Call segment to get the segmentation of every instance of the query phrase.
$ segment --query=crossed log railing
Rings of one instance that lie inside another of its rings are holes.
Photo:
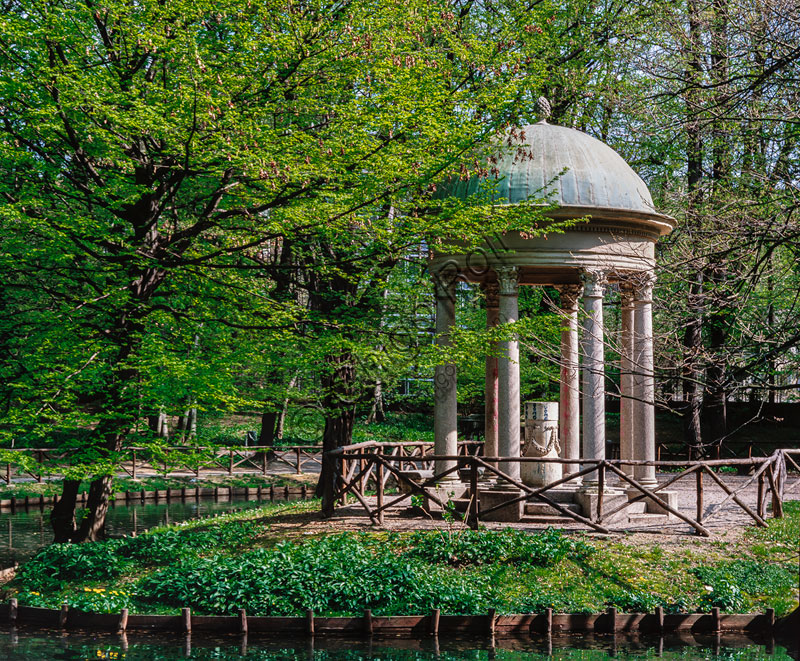
[[[531,487],[499,468],[513,463],[576,463],[573,459],[518,457],[481,457],[465,448],[456,455],[435,455],[427,451],[421,453],[424,462],[404,457],[396,451],[385,453],[388,444],[366,442],[333,450],[329,454],[339,467],[334,491],[323,504],[323,512],[333,514],[337,502],[346,506],[348,495],[352,495],[363,507],[373,524],[382,525],[387,511],[419,495],[445,510],[451,507],[439,486],[449,477],[466,472],[466,522],[471,527],[476,528],[480,521],[498,510],[532,500],[546,503],[563,516],[598,532],[611,532],[603,523],[633,503],[646,499],[691,526],[698,535],[710,536],[710,531],[703,524],[722,513],[724,507],[732,502],[749,516],[759,526],[766,526],[767,495],[771,494],[773,517],[782,517],[784,498],[800,486],[800,477],[789,483],[787,465],[800,473],[800,450],[778,450],[766,458],[696,461],[580,460],[581,469],[543,487]],[[585,477],[594,473],[598,484],[596,509],[587,516],[576,513],[547,493],[579,477]],[[692,516],[673,506],[658,494],[679,481],[692,479],[695,492],[695,508]],[[481,509],[478,491],[484,477],[492,477],[496,484],[519,490],[518,496],[486,509]],[[652,489],[643,485],[623,467],[647,466],[678,471]],[[606,508],[604,493],[608,476],[614,476],[628,488],[629,499],[615,507]],[[726,466],[745,466],[753,470],[744,483],[731,488],[715,470]],[[708,476],[725,494],[723,500],[706,506],[704,476]],[[427,478],[408,472],[409,465],[418,471],[434,466],[438,459],[452,466]],[[755,483],[757,487],[757,501],[755,509],[743,501],[740,494]],[[387,485],[390,478],[394,478],[396,485],[405,487],[400,494],[389,494]],[[374,499],[367,494],[368,490],[374,491]]]

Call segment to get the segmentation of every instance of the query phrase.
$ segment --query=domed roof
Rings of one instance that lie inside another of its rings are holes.
[[[606,144],[580,131],[543,121],[509,131],[502,138],[503,149],[494,157],[498,160],[488,167],[497,169],[486,178],[474,176],[465,181],[454,181],[445,186],[438,197],[447,195],[464,198],[477,192],[482,180],[497,178],[497,187],[493,198],[507,204],[514,204],[532,198],[541,198],[560,207],[576,207],[627,211],[651,215],[656,214],[648,187],[619,154]]]

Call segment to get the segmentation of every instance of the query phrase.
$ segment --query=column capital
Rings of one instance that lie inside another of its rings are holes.
[[[656,282],[656,277],[654,271],[645,271],[637,273],[631,277],[634,301],[636,303],[652,303],[653,296],[653,289]]]
[[[635,283],[627,276],[619,280],[619,285],[621,301],[621,306],[624,308],[629,308],[633,306],[635,295]]]
[[[481,288],[485,296],[485,304],[487,308],[499,308],[499,283],[495,281],[485,281],[481,284]]]
[[[498,280],[499,296],[517,296],[519,288],[519,271],[518,267],[512,266],[503,266],[496,269]]]
[[[583,291],[583,286],[578,284],[569,284],[565,285],[557,285],[556,288],[560,295],[560,309],[566,311],[575,311],[577,308],[577,303]]]
[[[437,299],[448,299],[455,300],[455,286],[458,280],[459,274],[457,268],[446,265],[435,271],[431,271],[431,275],[434,283],[435,295]]]
[[[580,278],[583,284],[583,296],[591,298],[599,298],[603,296],[604,292],[604,288],[607,282],[607,272],[605,271],[590,269],[583,269],[580,273]]]

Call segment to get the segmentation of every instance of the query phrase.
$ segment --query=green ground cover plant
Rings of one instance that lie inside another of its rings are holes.
[[[17,578],[5,589],[26,604],[55,607],[64,602],[81,609],[112,612],[124,606],[135,612],[173,612],[184,605],[201,614],[230,614],[243,607],[252,615],[303,615],[309,608],[321,615],[359,615],[369,608],[377,615],[425,613],[434,607],[451,614],[482,614],[492,607],[500,613],[540,612],[549,606],[559,612],[594,612],[613,606],[621,611],[642,612],[661,606],[671,612],[709,610],[716,606],[728,612],[749,612],[774,607],[779,617],[797,607],[797,543],[800,509],[796,503],[787,506],[785,520],[771,520],[767,529],[751,529],[732,540],[703,541],[690,539],[666,547],[625,537],[602,539],[550,529],[535,532],[510,529],[473,531],[448,524],[441,529],[411,532],[347,532],[304,534],[301,525],[292,538],[272,525],[291,516],[307,522],[316,518],[317,501],[275,505],[205,521],[156,529],[138,537],[77,545],[55,545],[43,550],[21,568]]]

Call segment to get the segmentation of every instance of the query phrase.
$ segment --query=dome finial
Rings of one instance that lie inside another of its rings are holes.
[[[541,120],[539,121],[546,123],[550,116],[552,111],[550,103],[546,97],[540,96],[537,101],[537,105],[541,116]]]

